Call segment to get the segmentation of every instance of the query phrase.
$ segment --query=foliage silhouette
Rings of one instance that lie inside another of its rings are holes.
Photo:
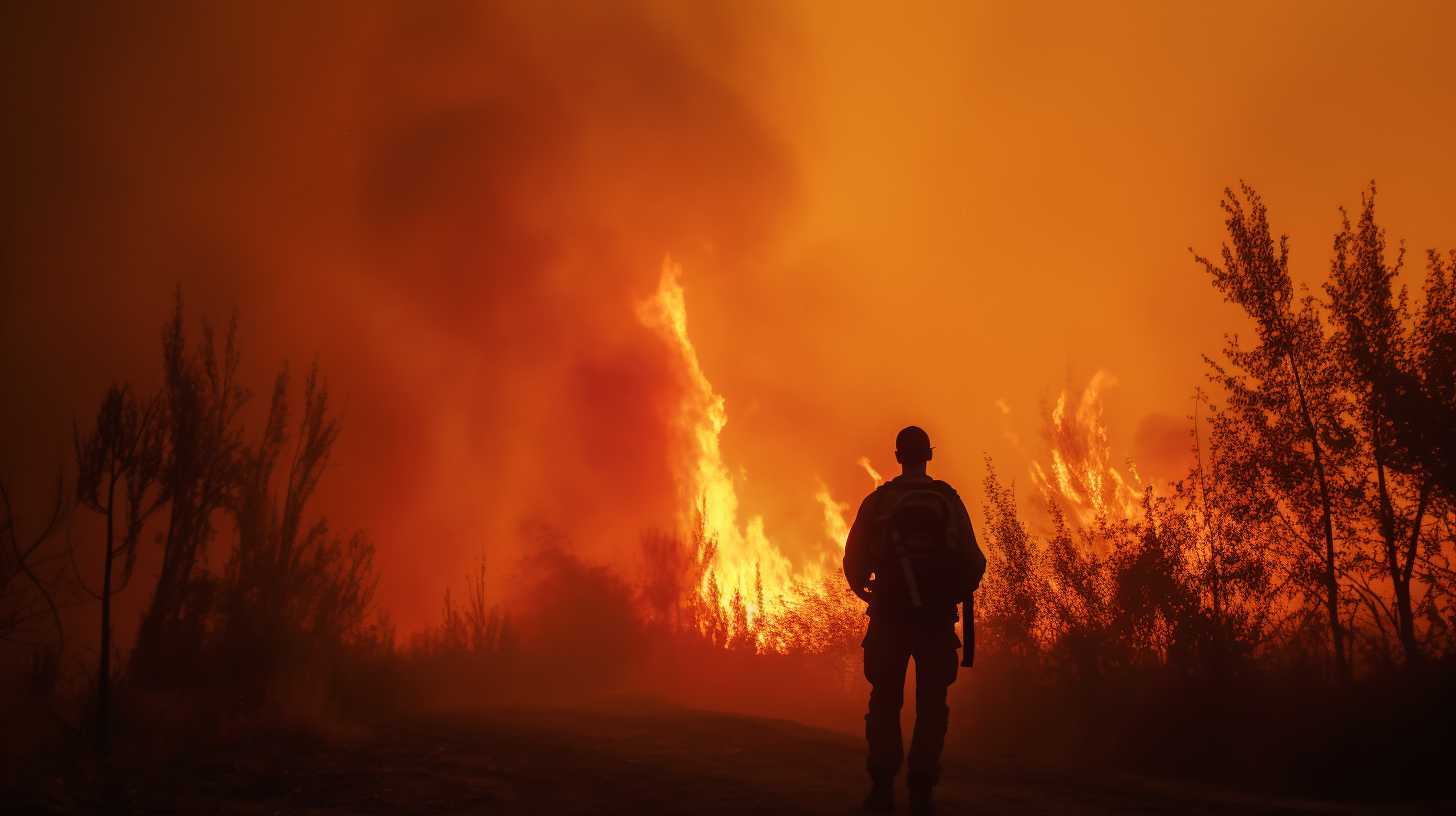
[[[1215,287],[1254,321],[1258,343],[1245,349],[1236,336],[1229,336],[1223,353],[1228,366],[1207,357],[1212,379],[1222,387],[1230,408],[1211,419],[1224,452],[1225,478],[1241,478],[1247,512],[1281,522],[1287,534],[1310,552],[1309,568],[1300,573],[1300,584],[1313,595],[1321,595],[1337,674],[1347,679],[1351,672],[1339,577],[1345,565],[1335,537],[1341,513],[1351,499],[1352,488],[1339,477],[1348,472],[1355,439],[1347,421],[1347,394],[1342,391],[1315,297],[1306,291],[1297,296],[1290,276],[1288,235],[1274,240],[1263,201],[1251,186],[1244,184],[1241,197],[1227,189],[1223,203],[1229,240],[1221,250],[1221,264],[1195,254],[1195,260],[1211,275]]]

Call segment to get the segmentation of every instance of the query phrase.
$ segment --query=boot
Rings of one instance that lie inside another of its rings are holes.
[[[933,786],[925,784],[918,784],[912,783],[909,788],[910,812],[911,816],[933,816],[934,808],[932,797]]]
[[[871,789],[865,798],[863,804],[863,808],[866,812],[881,813],[889,813],[894,811],[894,790],[893,777],[887,778],[874,776]]]

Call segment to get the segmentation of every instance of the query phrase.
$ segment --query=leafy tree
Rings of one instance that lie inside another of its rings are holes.
[[[1229,241],[1222,247],[1220,263],[1194,254],[1225,298],[1242,308],[1255,325],[1257,344],[1245,348],[1236,335],[1228,336],[1223,364],[1208,357],[1212,378],[1227,394],[1228,408],[1212,419],[1213,434],[1224,453],[1220,476],[1233,482],[1244,495],[1244,510],[1278,523],[1282,532],[1306,554],[1289,560],[1302,588],[1322,602],[1337,675],[1348,679],[1350,667],[1341,598],[1342,551],[1335,541],[1342,503],[1348,500],[1348,489],[1340,480],[1352,455],[1355,440],[1343,421],[1348,411],[1314,296],[1304,291],[1297,297],[1290,275],[1288,236],[1273,240],[1263,200],[1245,183],[1242,198],[1227,189],[1222,204]]]
[[[1383,418],[1384,448],[1388,468],[1401,472],[1426,474],[1446,499],[1456,498],[1456,250],[1444,255],[1428,250],[1422,305],[1412,324],[1403,288],[1396,299],[1389,291],[1395,271],[1386,267],[1383,260],[1384,233],[1374,223],[1374,187],[1363,202],[1361,220],[1353,229],[1347,223],[1337,238],[1335,269],[1330,285],[1346,304],[1332,304],[1344,310],[1352,345],[1347,350],[1349,361],[1366,385],[1366,398]]]
[[[1082,680],[1089,681],[1100,678],[1104,666],[1116,657],[1112,654],[1111,632],[1113,615],[1111,578],[1107,554],[1095,542],[1099,530],[1081,532],[1082,541],[1068,524],[1058,504],[1050,501],[1048,507],[1052,523],[1052,533],[1042,554],[1043,567],[1048,585],[1046,611],[1052,634],[1052,653],[1067,658]],[[1106,523],[1104,518],[1097,521],[1100,526]]]
[[[1382,387],[1388,413],[1392,418],[1397,441],[1407,460],[1416,461],[1436,478],[1448,500],[1456,500],[1456,249],[1449,252],[1445,258],[1432,249],[1428,254],[1423,303],[1414,333],[1415,342],[1414,367],[1420,384],[1419,388]]]
[[[1363,482],[1366,511],[1378,538],[1373,573],[1383,572],[1392,585],[1391,605],[1362,581],[1359,587],[1377,627],[1383,632],[1387,619],[1396,633],[1407,663],[1419,663],[1423,655],[1417,640],[1412,581],[1438,476],[1424,465],[1424,458],[1407,456],[1396,449],[1396,421],[1389,411],[1393,403],[1381,393],[1401,393],[1408,387],[1425,394],[1428,388],[1416,366],[1418,336],[1414,333],[1405,288],[1396,289],[1395,282],[1404,261],[1403,247],[1392,264],[1386,262],[1386,236],[1375,220],[1375,189],[1372,183],[1355,225],[1345,214],[1340,232],[1335,236],[1330,276],[1325,286],[1335,324],[1334,343],[1348,386],[1355,396],[1355,425],[1362,455],[1369,464],[1356,469]]]
[[[977,598],[977,613],[987,649],[1001,651],[1021,662],[1034,662],[1040,651],[1045,614],[1043,610],[1048,589],[1044,578],[1038,569],[1038,548],[1034,538],[1018,516],[1014,490],[1001,482],[993,464],[988,457],[984,489],[986,504],[985,550],[989,564]]]
[[[1151,659],[1187,674],[1196,669],[1195,659],[1205,640],[1206,621],[1190,559],[1195,540],[1190,519],[1167,499],[1155,499],[1150,487],[1144,494],[1142,515],[1107,526],[1116,543],[1108,561],[1111,589],[1112,628],[1123,653],[1136,659]]]
[[[1406,388],[1384,397],[1393,427],[1398,462],[1403,459],[1417,464],[1434,478],[1439,488],[1431,510],[1432,526],[1418,569],[1422,582],[1431,588],[1416,613],[1427,619],[1430,642],[1439,635],[1445,643],[1444,651],[1449,654],[1456,646],[1456,572],[1451,565],[1456,543],[1456,249],[1444,256],[1430,250],[1423,299],[1414,330],[1414,367],[1421,385],[1420,389]]]
[[[1223,452],[1215,439],[1203,440],[1200,419],[1204,413],[1212,414],[1217,425],[1217,408],[1209,404],[1206,393],[1197,388],[1192,423],[1194,461],[1186,479],[1176,484],[1176,492],[1193,524],[1198,541],[1193,562],[1209,625],[1206,655],[1210,671],[1216,679],[1226,679],[1241,665],[1245,665],[1270,635],[1270,625],[1282,588],[1273,581],[1275,558],[1270,547],[1270,526],[1255,515],[1243,512],[1246,506],[1237,484],[1220,476],[1230,470],[1222,465]]]

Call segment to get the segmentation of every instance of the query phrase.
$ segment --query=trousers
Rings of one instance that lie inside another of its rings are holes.
[[[939,779],[941,758],[948,722],[947,690],[956,678],[958,667],[957,650],[961,644],[954,630],[954,620],[933,623],[872,618],[863,642],[865,678],[872,684],[864,727],[868,749],[867,771],[875,779],[892,779],[899,771],[904,753],[900,723],[900,716],[909,661],[914,658],[916,670],[916,716],[909,754],[906,760],[908,780],[912,786],[933,786]]]

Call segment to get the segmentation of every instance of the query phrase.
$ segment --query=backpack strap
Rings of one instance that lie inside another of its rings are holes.
[[[889,516],[898,505],[900,499],[910,492],[930,492],[939,494],[946,513],[946,528],[947,544],[950,549],[958,551],[962,549],[962,542],[957,534],[960,519],[957,505],[962,504],[959,495],[951,485],[943,480],[935,479],[925,483],[886,482],[875,489],[877,494],[883,491],[897,490],[902,493],[892,505],[884,506],[887,494],[876,499],[876,518],[881,523],[888,521]]]
[[[949,483],[936,479],[933,483],[941,492],[946,505],[947,518],[946,523],[947,546],[954,551],[961,551],[963,542],[958,534],[960,523],[958,507],[963,507],[960,497],[953,487]]]

